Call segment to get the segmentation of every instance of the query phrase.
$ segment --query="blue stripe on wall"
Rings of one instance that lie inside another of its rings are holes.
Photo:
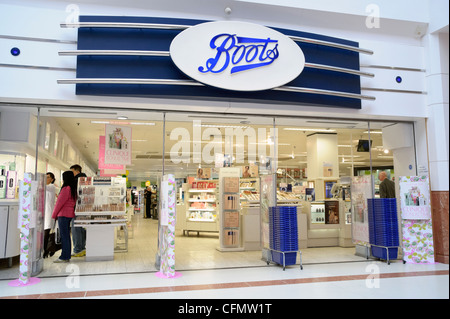
[[[230,91],[207,86],[202,87],[161,85],[83,84],[76,84],[76,94],[85,95],[132,96],[163,98],[177,98],[199,100],[214,100],[240,102],[269,103],[327,106],[361,109],[361,100],[355,99],[326,96],[312,94],[276,91],[244,92]],[[120,78],[173,79],[190,79],[175,66],[169,57],[107,56],[77,56],[77,78]],[[78,50],[138,50],[169,51],[171,41],[182,30],[135,29],[113,28],[79,28],[78,33]],[[343,74],[330,71],[305,68],[301,75],[286,85],[291,86],[304,87],[360,94],[360,78],[356,75]],[[340,67],[359,70],[359,53],[307,43],[298,43],[305,55],[306,62]],[[144,17],[81,16],[79,16],[80,22],[118,22],[151,23],[194,25],[208,21],[183,19]],[[351,41],[297,31],[273,28],[287,35],[311,38],[331,42],[358,47],[358,43]]]

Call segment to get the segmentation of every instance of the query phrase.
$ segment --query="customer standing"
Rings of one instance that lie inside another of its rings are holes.
[[[380,185],[379,186],[380,198],[395,198],[395,183],[387,178],[387,175],[385,171],[381,171],[379,174]]]
[[[72,256],[77,257],[82,257],[86,255],[86,232],[85,228],[81,227],[73,227],[73,221],[72,226],[73,245],[74,247]],[[82,173],[82,167],[77,164],[70,166],[70,170],[73,172],[75,179],[75,183],[76,189],[78,184],[78,177],[87,177],[85,173]]]
[[[44,251],[43,258],[47,258],[50,253],[50,258],[55,253],[52,251],[48,252],[48,241],[50,233],[52,226],[52,214],[54,209],[56,197],[56,188],[54,184],[55,180],[55,175],[51,172],[46,172],[46,197],[45,204],[44,227]]]
[[[53,262],[59,263],[64,262],[69,262],[71,258],[71,247],[70,228],[70,224],[75,215],[75,209],[77,194],[76,180],[72,171],[65,171],[63,174],[63,184],[53,211],[52,218],[58,221],[58,225],[60,230],[62,250],[61,257]]]
[[[151,196],[152,194],[150,185],[149,187],[148,185],[144,192],[145,204],[145,213],[144,218],[151,218]]]

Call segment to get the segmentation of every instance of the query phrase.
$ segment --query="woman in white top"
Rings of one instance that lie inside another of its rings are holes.
[[[45,210],[44,223],[44,252],[43,257],[46,258],[50,253],[50,257],[53,256],[54,252],[49,252],[47,249],[50,232],[53,227],[52,215],[55,204],[56,198],[56,186],[54,185],[55,177],[53,173],[47,171],[46,192]]]

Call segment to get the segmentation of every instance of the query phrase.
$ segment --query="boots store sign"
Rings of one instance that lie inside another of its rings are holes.
[[[197,81],[207,85],[224,89],[238,91],[257,91],[266,90],[282,86],[297,78],[303,70],[305,62],[304,54],[298,45],[288,37],[275,30],[259,25],[243,22],[220,21],[203,23],[186,29],[176,36],[170,44],[170,55],[173,62],[184,74]]]
[[[59,84],[76,84],[76,95],[147,97],[172,99],[222,101],[241,103],[280,103],[362,109],[361,99],[374,99],[361,94],[360,75],[371,76],[365,72],[360,72],[360,53],[371,54],[369,50],[361,49],[355,41],[295,30],[272,28],[241,21],[211,21],[173,18],[113,16],[79,16],[79,23],[65,25],[78,29],[77,51],[60,52],[61,55],[76,56],[76,79],[60,79]]]

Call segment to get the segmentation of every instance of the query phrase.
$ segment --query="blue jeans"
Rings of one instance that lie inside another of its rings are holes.
[[[81,227],[73,227],[73,224],[72,226],[72,236],[73,244],[74,248],[73,251],[75,254],[79,253],[84,250],[86,250],[86,232],[85,228]]]
[[[58,223],[60,231],[61,239],[61,247],[62,251],[61,255],[58,259],[66,260],[70,260],[71,258],[71,245],[70,230],[70,226],[72,218],[62,217],[58,217]]]

